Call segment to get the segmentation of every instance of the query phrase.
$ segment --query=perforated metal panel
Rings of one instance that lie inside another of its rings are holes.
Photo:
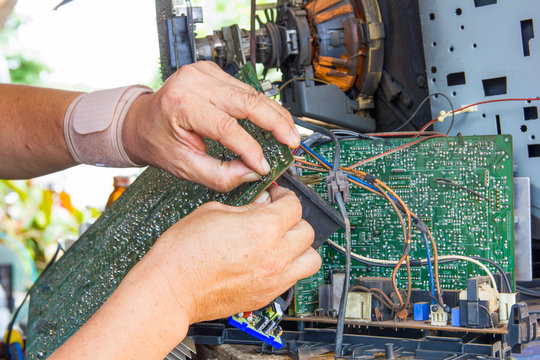
[[[540,1],[534,0],[419,0],[419,8],[422,25],[424,48],[430,93],[441,92],[449,96],[456,107],[490,99],[526,97],[540,97]],[[480,106],[477,112],[458,115],[450,134],[478,135],[483,134],[512,134],[514,139],[514,157],[518,176],[531,178],[531,192],[534,215],[540,219],[540,121],[539,116],[540,101],[531,103],[523,102],[494,103]],[[450,110],[447,101],[440,97],[431,101],[433,117],[437,117],[441,110]],[[437,123],[434,129],[446,132],[450,124],[450,118],[443,123]]]

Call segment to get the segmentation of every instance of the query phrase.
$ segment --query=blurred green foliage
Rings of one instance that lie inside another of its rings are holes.
[[[8,51],[6,55],[8,63],[11,80],[12,83],[16,83],[32,85],[43,85],[43,76],[53,71],[45,64],[38,60],[32,58],[27,55],[20,52],[10,52],[9,42],[17,40],[17,29],[26,21],[16,14],[12,14],[6,22],[4,27],[0,32],[0,42]]]
[[[212,34],[213,30],[219,29],[224,26],[228,26],[234,24],[238,24],[244,28],[249,28],[250,24],[250,0],[230,0],[200,1],[201,0],[193,2],[194,6],[202,6],[203,8],[204,24],[197,24],[197,30],[198,36],[204,36]]]
[[[44,268],[58,243],[70,238],[75,239],[79,236],[79,226],[84,222],[97,218],[101,214],[95,209],[86,209],[82,211],[73,207],[69,195],[64,192],[57,192],[37,186],[29,180],[14,181],[8,180],[0,180],[0,242],[8,246],[18,253],[21,258],[29,258],[33,259],[38,272]],[[21,254],[23,247],[27,253]]]
[[[15,53],[17,54],[7,56],[11,81],[13,83],[36,85],[42,84],[42,78],[44,74],[51,72],[51,69],[42,63],[38,61],[31,59],[20,53]]]

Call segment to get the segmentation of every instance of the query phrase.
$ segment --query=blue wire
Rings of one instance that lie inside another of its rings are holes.
[[[433,269],[430,256],[429,244],[428,239],[426,233],[422,232],[422,233],[424,240],[426,251],[427,261],[429,270],[430,282],[431,289],[432,295],[432,304],[435,304],[436,295],[435,294],[435,287]]]
[[[430,255],[429,244],[428,239],[426,233],[422,232],[425,244],[429,271],[430,279],[430,284],[432,296],[432,304],[435,304],[435,287],[433,269],[431,260]],[[309,154],[315,157],[321,161],[329,167],[332,165],[327,161],[320,155],[313,150],[308,146],[302,142],[302,146],[306,149]],[[346,175],[350,179],[360,183],[380,193],[382,192],[371,184],[359,178],[349,174]],[[390,194],[388,194],[391,199],[397,203],[399,202],[395,197]]]
[[[320,155],[313,150],[308,146],[302,142],[302,146],[307,150],[309,154],[323,162],[327,166],[331,167],[333,166]],[[381,193],[379,189],[378,189],[373,185],[359,178],[349,174],[346,176],[350,179],[360,183],[378,192],[379,193]],[[398,200],[396,198],[389,194],[390,198],[398,204]]]

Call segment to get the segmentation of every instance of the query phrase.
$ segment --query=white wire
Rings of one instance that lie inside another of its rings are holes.
[[[498,292],[496,282],[492,273],[489,268],[477,260],[466,256],[456,255],[442,255],[437,257],[440,260],[460,260],[467,261],[473,263],[478,266],[487,273],[489,277],[494,289]],[[351,253],[351,256],[358,259],[369,262],[387,265],[396,265],[399,261],[389,260],[375,259],[363,256],[355,253]],[[332,240],[328,239],[327,242],[333,246],[341,251],[345,251],[345,249]],[[421,264],[427,264],[427,259],[421,259]]]
[[[498,292],[497,285],[493,275],[489,268],[477,260],[466,256],[456,255],[444,255],[437,257],[441,260],[454,260],[454,259],[467,261],[475,264],[481,268],[486,272],[490,279],[493,287],[498,294]],[[427,263],[427,260],[422,260],[422,262],[426,261]]]

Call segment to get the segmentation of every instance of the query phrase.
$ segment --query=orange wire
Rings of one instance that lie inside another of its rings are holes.
[[[318,164],[311,162],[295,157],[295,161],[300,163],[306,165],[314,167],[318,167],[319,168],[324,169],[324,167]]]

